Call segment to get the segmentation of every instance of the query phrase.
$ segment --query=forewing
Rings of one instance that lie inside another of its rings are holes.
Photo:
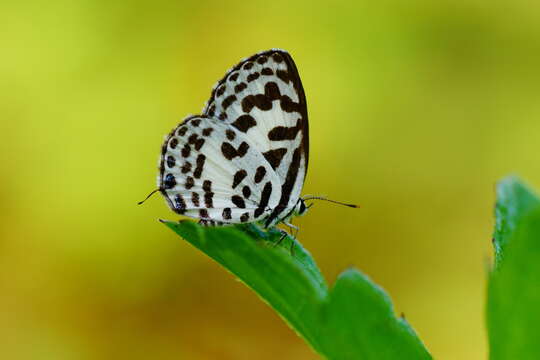
[[[252,142],[240,131],[224,122],[203,116],[194,116],[186,119],[168,135],[163,145],[160,166],[158,185],[172,210],[186,216],[207,220],[229,223],[252,222],[267,216],[279,201],[280,181],[276,174]]]
[[[279,177],[281,185],[281,197],[279,201],[279,211],[294,206],[300,195],[307,169],[309,148],[308,141],[308,120],[305,95],[297,69],[291,57],[285,50],[273,49],[255,55],[241,62],[228,72],[226,76],[215,86],[204,113],[234,127],[247,136],[262,154],[267,163],[272,167]]]

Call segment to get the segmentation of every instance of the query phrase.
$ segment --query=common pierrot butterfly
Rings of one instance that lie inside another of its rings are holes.
[[[278,49],[272,49],[254,55],[242,61],[230,70],[215,86],[202,114],[187,117],[167,136],[163,145],[159,165],[158,189],[165,198],[171,209],[178,214],[198,219],[202,225],[212,226],[256,222],[267,228],[282,223],[297,229],[288,222],[291,217],[303,215],[311,205],[306,205],[307,200],[320,199],[341,203],[321,197],[300,195],[308,167],[309,151],[308,118],[305,95],[295,63],[288,52]],[[356,205],[342,204],[352,207]]]

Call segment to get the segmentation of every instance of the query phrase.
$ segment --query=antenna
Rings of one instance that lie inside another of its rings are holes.
[[[354,204],[349,204],[333,200],[329,199],[325,197],[319,196],[312,196],[308,195],[308,196],[302,198],[304,201],[309,200],[322,200],[345,206],[353,208],[358,208],[358,206]]]
[[[155,193],[160,190],[162,189],[159,188],[154,190],[145,198],[145,199],[139,202],[138,201],[138,205],[141,205],[142,204]]]

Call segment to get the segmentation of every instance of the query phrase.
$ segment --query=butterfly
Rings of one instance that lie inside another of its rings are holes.
[[[307,200],[318,199],[326,200],[352,207],[356,206],[314,196],[300,197],[308,167],[309,153],[309,137],[306,98],[297,68],[290,54],[282,49],[270,49],[245,59],[231,69],[226,74],[214,87],[202,114],[185,118],[166,138],[162,147],[159,165],[158,188],[170,207],[175,213],[197,219],[201,225],[217,226],[256,222],[267,229],[281,223],[296,229],[289,221],[291,217],[304,215],[310,206],[305,204]]]

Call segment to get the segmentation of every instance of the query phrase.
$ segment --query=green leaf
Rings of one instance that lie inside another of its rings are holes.
[[[489,277],[488,292],[487,317],[491,360],[508,359],[540,359],[540,221],[540,200],[523,184],[516,178],[512,177],[504,180],[498,185],[497,193],[498,197],[496,208],[496,226],[494,236],[494,242],[496,254],[496,264]]]
[[[495,226],[493,242],[494,243],[497,267],[502,260],[506,245],[514,232],[519,221],[529,212],[540,205],[540,201],[527,186],[522,183],[517,177],[511,176],[502,180],[497,187],[497,200],[495,210]]]
[[[253,225],[226,227],[204,228],[192,222],[185,221],[180,223],[164,222],[167,226],[227,269],[257,293],[261,299],[267,303],[281,315],[283,319],[321,355],[331,360],[368,359],[432,359],[412,329],[404,319],[395,317],[390,299],[381,288],[374,284],[357,270],[351,269],[341,274],[332,289],[330,290],[310,254],[296,241],[292,247],[292,239],[288,237],[279,243],[280,233],[276,230],[263,232]]]

